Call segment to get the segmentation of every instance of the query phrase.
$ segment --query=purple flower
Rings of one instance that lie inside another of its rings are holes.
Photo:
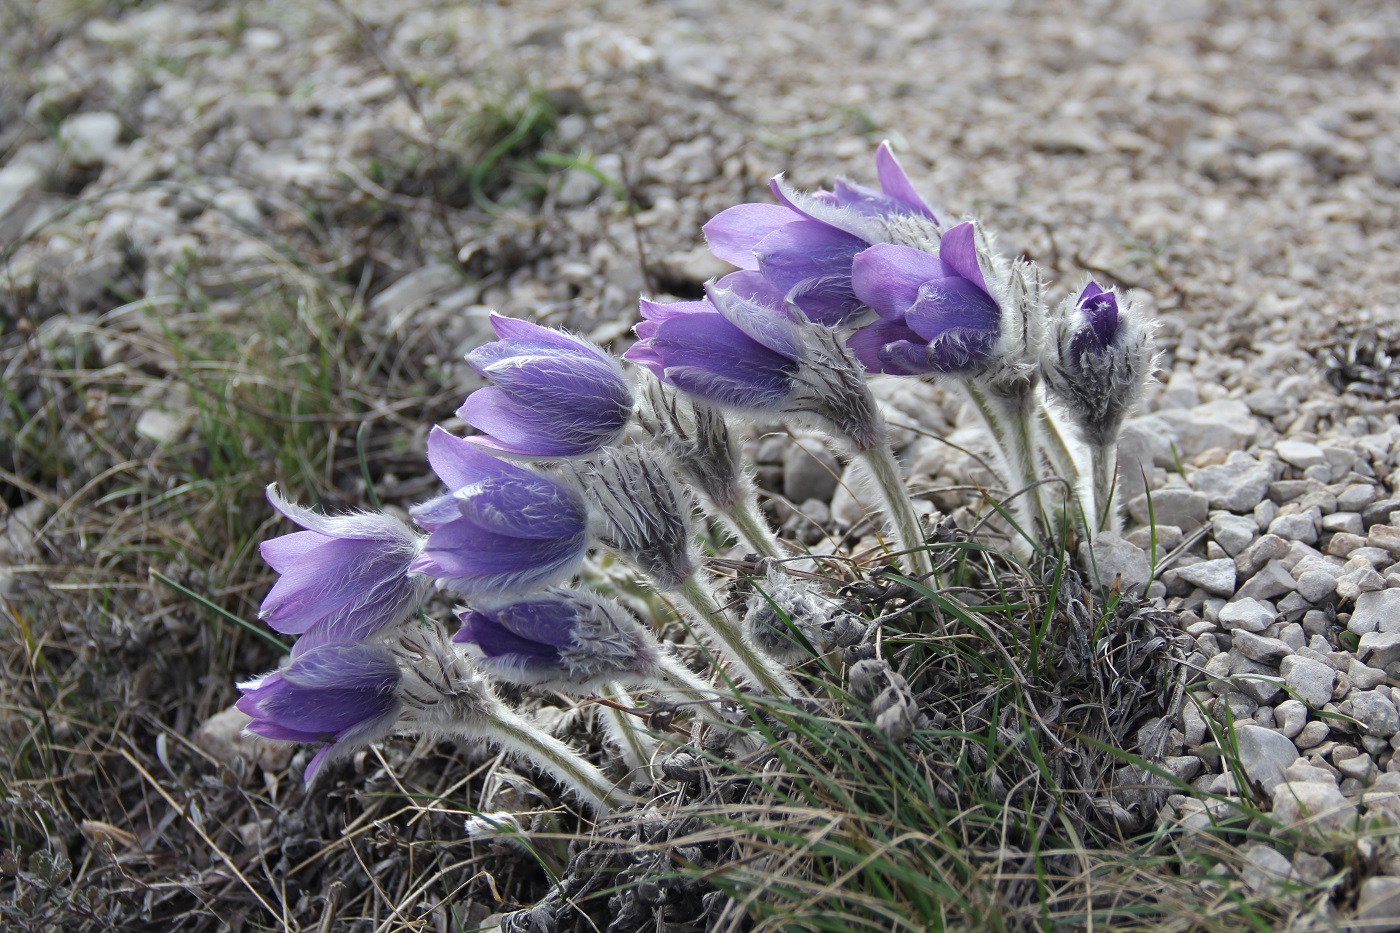
[[[1057,311],[1044,352],[1042,368],[1048,388],[1064,406],[1091,444],[1099,448],[1112,443],[1129,411],[1140,396],[1151,370],[1151,324],[1145,321],[1133,302],[1120,309],[1118,296],[1090,281],[1077,298],[1067,299]]]
[[[475,370],[493,384],[472,393],[456,414],[483,432],[474,442],[512,455],[541,458],[584,456],[620,439],[631,417],[633,398],[628,381],[616,359],[587,341],[552,329],[492,313],[490,322],[500,339],[471,351],[465,358]]]
[[[581,562],[588,545],[586,505],[578,491],[561,482],[498,458],[477,446],[435,426],[428,439],[428,459],[434,471],[452,491],[411,509],[414,520],[430,532],[422,552],[410,569],[438,579],[442,586],[471,597],[496,597],[522,594],[572,576]]]
[[[662,381],[702,401],[746,412],[807,416],[864,451],[884,440],[884,427],[858,365],[838,343],[831,328],[809,322],[757,272],[740,271],[707,286],[707,300],[662,305],[642,299],[643,322],[635,328],[640,339],[624,356],[649,369]]]
[[[801,323],[783,307],[781,298],[757,272],[738,272],[706,287],[707,300],[660,304],[642,298],[640,305],[644,321],[637,326],[638,342],[623,356],[651,370],[658,378],[694,396],[722,405],[748,411],[779,411],[786,406],[803,351]]]
[[[267,540],[260,547],[264,560],[282,575],[262,603],[260,617],[279,633],[301,635],[296,652],[329,642],[353,642],[372,638],[402,623],[420,602],[427,582],[410,574],[410,568],[423,540],[399,520],[383,514],[365,513],[329,517],[285,501],[274,484],[267,488],[268,499],[277,510],[307,530]]]
[[[859,254],[853,262],[853,285],[858,296],[879,314],[880,319],[851,335],[848,345],[868,371],[906,375],[967,372],[981,367],[991,358],[1001,332],[1001,309],[989,286],[979,257],[974,226],[971,222],[957,225],[943,235],[936,255],[897,244],[877,244]]]
[[[632,681],[650,674],[658,658],[656,643],[647,630],[617,603],[581,590],[551,589],[519,600],[483,602],[458,613],[463,626],[452,640],[474,646],[479,655],[478,666],[499,679],[520,684],[547,685],[573,692],[587,692],[613,681]]]
[[[401,677],[399,666],[387,648],[371,644],[328,644],[315,647],[294,657],[288,665],[278,671],[239,685],[244,695],[235,705],[252,719],[246,731],[277,740],[323,744],[306,769],[305,780],[311,782],[328,757],[358,748],[388,734],[398,722],[401,703],[398,691]]]
[[[742,269],[760,273],[777,291],[795,303],[811,320],[834,326],[846,322],[864,312],[864,306],[852,289],[851,264],[855,255],[872,244],[890,242],[916,246],[930,245],[937,240],[937,218],[912,186],[887,143],[882,143],[875,154],[881,191],[839,180],[833,190],[804,194],[789,188],[779,175],[770,184],[781,204],[742,204],[723,211],[703,227],[712,253]]]

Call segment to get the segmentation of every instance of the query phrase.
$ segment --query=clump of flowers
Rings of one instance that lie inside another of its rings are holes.
[[[999,258],[977,222],[941,222],[883,143],[875,154],[879,189],[841,180],[829,191],[802,193],[776,177],[771,187],[779,203],[734,205],[704,227],[710,247],[739,269],[707,286],[702,301],[641,301],[637,340],[621,359],[575,335],[498,314],[490,319],[498,339],[471,351],[466,360],[488,384],[467,396],[457,414],[478,432],[463,438],[435,426],[427,438],[427,461],[446,491],[408,509],[417,529],[385,514],[321,515],[268,490],[273,507],[305,529],[264,543],[263,557],[281,576],[263,603],[263,617],[276,631],[301,637],[280,670],[241,685],[251,732],[320,746],[305,774],[312,781],[332,757],[399,730],[488,741],[531,763],[599,812],[627,801],[603,770],[499,700],[491,682],[607,699],[607,728],[632,770],[648,768],[659,742],[628,712],[638,693],[690,712],[724,735],[718,701],[732,686],[799,703],[808,695],[795,669],[816,654],[862,641],[870,629],[787,563],[803,551],[779,539],[765,520],[733,427],[744,418],[785,419],[822,432],[878,492],[896,544],[887,555],[925,588],[940,588],[929,537],[895,457],[870,378],[939,380],[963,390],[985,424],[1013,519],[1028,539],[1057,531],[1066,515],[1089,537],[1117,522],[1112,496],[1117,435],[1150,373],[1152,326],[1131,299],[1091,282],[1050,312],[1034,265]],[[713,519],[762,559],[748,606],[727,604],[700,542],[705,519]],[[599,549],[632,572],[632,584],[675,606],[675,615],[644,619],[592,586]],[[434,589],[461,599],[454,638],[417,612]],[[1073,493],[1058,500],[1043,490],[1054,483]],[[901,714],[899,735],[916,720]]]

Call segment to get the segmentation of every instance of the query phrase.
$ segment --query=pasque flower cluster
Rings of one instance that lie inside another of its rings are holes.
[[[1033,265],[999,259],[976,221],[940,221],[884,143],[876,152],[877,189],[841,180],[829,191],[803,193],[774,178],[775,204],[742,204],[721,212],[703,228],[713,253],[739,267],[692,301],[641,301],[636,343],[619,359],[581,337],[516,318],[491,316],[496,338],[466,356],[484,382],[456,412],[476,432],[464,437],[435,426],[427,438],[427,461],[445,491],[407,511],[414,525],[386,514],[325,515],[293,504],[270,486],[272,506],[304,529],[263,543],[262,556],[280,576],[262,605],[262,618],[277,632],[300,636],[280,670],[242,685],[250,732],[320,746],[305,775],[309,781],[332,758],[397,730],[480,737],[527,758],[594,807],[604,810],[623,799],[600,770],[497,700],[490,681],[613,698],[609,730],[640,768],[654,743],[624,711],[633,690],[649,691],[714,719],[715,681],[726,679],[783,698],[803,694],[787,666],[865,631],[860,622],[825,610],[820,594],[781,570],[794,551],[777,539],[762,514],[729,419],[782,417],[817,429],[862,472],[881,498],[894,540],[891,557],[936,588],[933,558],[868,381],[872,377],[939,379],[961,386],[986,425],[1013,512],[1029,539],[1069,515],[1090,536],[1117,521],[1112,496],[1116,435],[1149,376],[1151,327],[1131,299],[1092,282],[1051,311]],[[589,554],[607,549],[671,604],[712,661],[707,678],[686,666],[645,621],[587,586]],[[722,604],[697,544],[697,511],[726,528],[763,561],[761,593],[737,621]],[[434,589],[457,597],[459,630],[451,640],[417,611]],[[1051,478],[1074,492],[1056,499],[1042,491]]]

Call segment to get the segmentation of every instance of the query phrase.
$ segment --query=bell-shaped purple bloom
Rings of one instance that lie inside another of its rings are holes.
[[[1124,419],[1143,391],[1151,368],[1151,328],[1131,302],[1121,309],[1118,296],[1090,281],[1077,298],[1066,300],[1058,310],[1052,328],[1053,339],[1047,342],[1042,363],[1046,384],[1094,446],[1106,446],[1114,441]]]
[[[473,392],[456,414],[484,433],[472,441],[510,455],[538,458],[562,458],[586,455],[617,441],[625,433],[634,402],[629,382],[617,360],[585,339],[534,324],[492,313],[491,323],[500,340],[481,346],[467,355],[468,364],[493,384]]]
[[[429,464],[451,492],[415,507],[410,514],[429,534],[420,556],[411,564],[411,570],[436,578],[444,587],[474,598],[518,595],[564,580],[576,571],[588,547],[588,511],[580,493],[570,485],[500,459],[474,444],[435,427],[427,440]]]
[[[305,779],[309,784],[330,755],[342,754],[382,737],[394,728],[400,715],[400,668],[389,650],[378,644],[323,644],[296,655],[289,664],[278,671],[239,685],[244,695],[235,705],[252,719],[246,731],[277,740],[324,744],[306,768]]]
[[[834,431],[860,451],[884,442],[884,426],[858,364],[840,345],[831,328],[808,321],[758,273],[741,270],[707,287],[708,300],[664,305],[642,300],[643,322],[636,327],[639,340],[624,356],[649,369],[662,381],[702,401],[748,413],[782,414],[813,419],[824,429]]]
[[[712,253],[744,270],[757,271],[813,321],[834,326],[842,324],[864,312],[864,306],[852,289],[851,264],[855,255],[874,243],[903,243],[914,246],[931,245],[937,238],[937,218],[909,181],[886,142],[880,145],[876,157],[880,191],[846,181],[838,181],[833,190],[805,194],[788,187],[779,175],[770,186],[781,204],[743,204],[723,211],[703,227]]]
[[[328,642],[354,642],[372,638],[401,624],[420,603],[427,581],[410,573],[411,565],[418,553],[423,539],[400,521],[386,514],[357,513],[340,516],[322,515],[289,502],[281,496],[274,484],[267,488],[268,499],[277,510],[307,530],[263,541],[260,550],[264,560],[282,575],[262,603],[260,617],[279,633],[302,635],[296,646],[297,653]]]
[[[660,304],[644,299],[640,302],[644,321],[635,328],[639,340],[623,356],[651,370],[659,379],[694,396],[724,406],[749,411],[779,411],[786,407],[804,350],[800,322],[782,306],[782,297],[757,273],[739,271],[706,288],[707,300]]]
[[[507,601],[485,601],[457,613],[463,625],[452,640],[474,646],[479,667],[498,679],[519,684],[546,685],[571,692],[587,692],[614,681],[630,682],[650,677],[659,655],[654,638],[629,612],[615,602],[582,590],[550,589],[522,599]]]
[[[1002,310],[991,291],[979,259],[974,225],[969,222],[953,227],[942,236],[937,254],[894,244],[877,244],[859,254],[854,260],[852,276],[856,293],[881,319],[855,332],[847,343],[868,371],[906,375],[933,373],[965,373],[983,366],[993,356],[1001,331]]]

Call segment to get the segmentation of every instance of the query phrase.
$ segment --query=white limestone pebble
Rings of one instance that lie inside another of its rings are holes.
[[[1281,658],[1280,672],[1290,693],[1296,697],[1312,709],[1319,709],[1332,700],[1336,673],[1331,667],[1318,661],[1295,655]]]

